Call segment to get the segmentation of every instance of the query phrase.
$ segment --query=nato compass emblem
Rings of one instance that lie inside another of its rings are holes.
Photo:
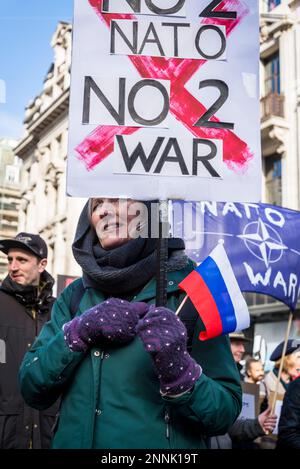
[[[244,229],[242,235],[238,235],[239,238],[243,239],[246,247],[255,257],[261,260],[265,263],[266,268],[268,268],[270,264],[274,263],[280,260],[284,250],[289,248],[285,245],[284,245],[280,236],[274,228],[260,219],[258,221],[247,224]]]

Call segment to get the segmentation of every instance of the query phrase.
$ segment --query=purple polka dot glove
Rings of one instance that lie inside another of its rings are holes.
[[[143,343],[146,349],[151,354],[160,381],[161,391],[162,395],[173,396],[183,393],[191,389],[201,374],[202,370],[195,360],[191,357],[187,351],[187,334],[185,326],[176,314],[167,308],[151,305],[148,312],[138,323],[137,332]]]
[[[127,301],[115,298],[111,298],[89,309],[79,316],[77,316],[63,326],[64,336],[65,340],[72,351],[86,351],[90,346],[108,343],[125,344],[133,340],[136,335],[136,326],[140,318],[147,312],[149,307],[146,303],[140,302],[131,303]]]

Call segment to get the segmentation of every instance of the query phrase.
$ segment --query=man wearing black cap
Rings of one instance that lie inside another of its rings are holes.
[[[56,408],[48,409],[45,413],[29,408],[24,402],[19,391],[18,376],[19,367],[25,353],[31,346],[43,326],[50,318],[50,314],[54,299],[52,295],[52,291],[54,280],[46,271],[47,259],[47,245],[39,235],[27,233],[20,233],[13,239],[0,240],[0,250],[7,254],[8,264],[8,274],[0,288],[0,429],[0,448],[12,449],[23,448],[50,448],[51,436],[51,429],[53,425],[56,412]]]

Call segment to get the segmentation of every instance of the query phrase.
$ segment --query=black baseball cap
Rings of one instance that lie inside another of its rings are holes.
[[[47,258],[48,251],[47,246],[45,242],[39,235],[24,232],[20,232],[15,238],[9,239],[0,240],[0,250],[7,255],[10,249],[18,248],[29,252],[42,259]]]

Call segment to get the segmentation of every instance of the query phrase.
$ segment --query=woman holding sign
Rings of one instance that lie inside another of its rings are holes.
[[[20,379],[23,396],[29,405],[44,410],[62,395],[62,404],[52,448],[206,448],[208,435],[224,434],[241,412],[241,391],[238,373],[230,351],[228,339],[224,336],[204,342],[197,340],[204,325],[196,312],[189,335],[182,321],[174,314],[183,296],[177,284],[193,270],[193,263],[184,255],[184,242],[179,239],[168,239],[168,307],[155,307],[156,279],[156,255],[157,239],[141,237],[141,230],[148,225],[146,210],[151,205],[130,200],[108,199],[92,199],[86,205],[80,217],[72,251],[83,272],[83,276],[65,289],[54,306],[51,320],[43,329],[39,337],[25,357],[20,372]],[[187,316],[182,309],[180,317]]]

